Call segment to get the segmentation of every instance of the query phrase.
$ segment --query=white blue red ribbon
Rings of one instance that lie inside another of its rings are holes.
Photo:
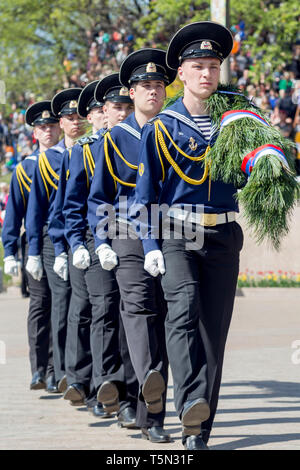
[[[246,155],[243,160],[241,167],[242,171],[248,175],[250,175],[254,166],[260,158],[266,155],[275,155],[287,169],[289,166],[284,153],[282,149],[274,145],[269,144],[265,144],[257,148],[251,152]]]
[[[239,119],[248,118],[252,119],[266,126],[270,126],[267,122],[267,121],[257,114],[251,111],[245,110],[234,110],[226,112],[222,115],[220,127],[220,133],[224,127],[229,124]]]

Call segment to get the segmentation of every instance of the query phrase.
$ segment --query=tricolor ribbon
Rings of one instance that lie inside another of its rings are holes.
[[[266,155],[273,155],[279,158],[282,164],[287,168],[289,168],[288,163],[282,149],[274,145],[269,144],[265,144],[255,149],[244,157],[241,167],[242,171],[248,175],[250,175],[252,170],[254,166],[260,158]]]
[[[249,118],[255,120],[260,123],[264,125],[269,126],[269,125],[266,120],[257,114],[251,111],[245,110],[234,110],[226,112],[222,115],[220,127],[220,133],[224,127],[229,124],[239,119],[245,118]]]

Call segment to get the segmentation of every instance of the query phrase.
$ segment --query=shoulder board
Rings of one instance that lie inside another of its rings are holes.
[[[37,156],[35,155],[30,155],[32,156],[27,156],[24,160],[24,161],[27,160],[31,160],[36,161],[37,160]]]
[[[77,143],[82,146],[86,144],[94,143],[95,139],[96,141],[98,136],[92,135],[90,136],[85,136],[79,139],[76,143]]]

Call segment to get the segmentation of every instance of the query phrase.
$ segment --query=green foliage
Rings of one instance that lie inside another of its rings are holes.
[[[140,0],[127,1],[123,0],[118,0],[112,3],[107,0],[66,0],[62,2],[58,0],[13,0],[9,3],[5,0],[0,0],[0,27],[1,33],[0,56],[0,79],[5,81],[7,94],[7,103],[11,102],[25,91],[36,93],[37,98],[50,99],[58,89],[64,88],[66,73],[63,63],[68,52],[76,53],[76,61],[75,66],[84,72],[87,66],[89,45],[86,31],[95,31],[96,27],[100,28],[107,32],[113,33],[115,21],[121,11],[128,22],[128,31],[136,31],[132,25],[134,19],[141,14]]]

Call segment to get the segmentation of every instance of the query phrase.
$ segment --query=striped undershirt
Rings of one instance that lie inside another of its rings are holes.
[[[205,139],[205,140],[209,141],[210,140],[211,128],[211,119],[209,115],[193,115],[192,118],[199,128]]]

